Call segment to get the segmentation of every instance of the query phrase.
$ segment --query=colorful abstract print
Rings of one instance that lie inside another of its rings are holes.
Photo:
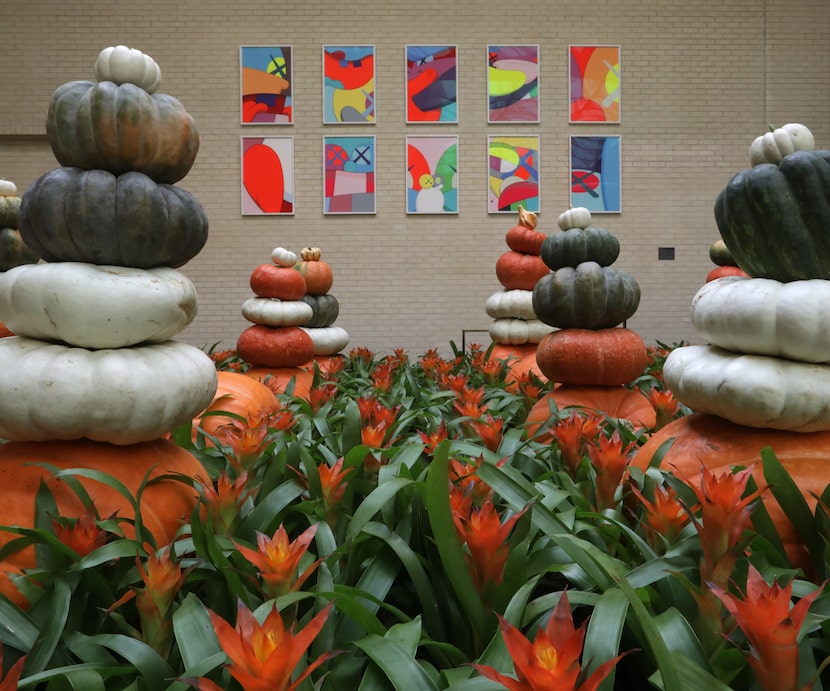
[[[325,46],[323,50],[324,72],[324,124],[352,123],[375,123],[375,65],[374,46]]]
[[[294,210],[293,137],[243,137],[241,146],[242,150],[242,214],[292,214]]]
[[[458,136],[409,136],[407,140],[407,213],[428,214],[458,213]]]
[[[516,211],[521,204],[526,210],[536,212],[540,211],[539,184],[539,136],[494,136],[489,138],[488,147],[489,173],[488,212],[499,212]]]
[[[569,46],[570,100],[570,122],[595,122],[620,123],[620,46]]]
[[[414,123],[434,122],[447,123],[458,123],[457,96],[457,59],[455,46],[437,46],[407,45],[406,53],[407,122]]]
[[[490,45],[488,49],[488,82],[489,122],[539,122],[539,49],[536,45],[518,46],[502,46]]]
[[[621,212],[621,169],[620,136],[572,136],[571,141],[571,207],[583,207],[595,212]]]
[[[324,213],[347,213],[375,213],[375,140],[373,136],[326,136],[324,140]]]
[[[243,46],[240,50],[241,82],[241,120],[243,124],[293,124],[292,75],[292,51],[290,47],[254,46]]]

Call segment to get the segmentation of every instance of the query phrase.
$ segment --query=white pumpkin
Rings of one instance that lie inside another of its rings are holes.
[[[806,126],[798,123],[789,123],[764,134],[754,139],[749,150],[750,164],[754,166],[764,163],[778,164],[786,155],[800,150],[811,151],[815,149],[814,136]]]
[[[492,294],[485,303],[485,312],[494,319],[503,318],[511,318],[529,320],[533,320],[537,318],[533,308],[532,301],[533,291],[514,289],[516,290],[502,290]]]
[[[335,354],[341,351],[348,345],[350,337],[348,332],[340,326],[330,326],[326,327],[299,327],[311,337],[314,345],[314,356],[326,356]]]
[[[219,384],[214,362],[201,350],[191,345],[174,341],[130,348],[91,350],[47,343],[39,340],[13,336],[0,341],[0,438],[17,441],[69,440],[83,438],[123,445],[156,439],[201,413],[212,401]]]
[[[806,432],[830,430],[830,366],[797,362],[767,356],[735,353],[710,345],[676,347],[669,355],[664,363],[663,374],[665,383],[680,401],[696,412],[713,414],[737,424],[753,427]]]
[[[0,274],[0,320],[18,335],[52,341],[62,341],[71,345],[94,349],[117,348],[148,342],[165,342],[186,328],[197,314],[198,300],[195,287],[185,275],[167,266],[148,270],[119,266],[106,266],[75,262],[56,262],[20,265]]]
[[[555,329],[537,319],[528,320],[507,318],[495,319],[490,325],[489,334],[492,340],[498,343],[512,345],[519,345],[527,343],[538,343],[544,337]]]
[[[277,247],[272,250],[271,255],[272,262],[278,266],[285,267],[293,267],[297,262],[299,258],[296,253],[283,247]]]
[[[247,300],[242,304],[242,316],[249,321],[258,324],[269,326],[293,326],[305,324],[313,317],[313,308],[304,301],[283,301],[276,299],[255,297]]]
[[[9,197],[17,195],[17,187],[15,183],[9,180],[4,179],[0,179],[0,196]]]
[[[814,363],[830,362],[830,281],[816,279],[795,281],[784,283],[764,278],[726,277],[705,284],[692,299],[691,318],[696,331],[712,344],[732,351],[782,357],[793,360]]]
[[[155,60],[140,50],[121,45],[104,48],[99,54],[94,65],[94,75],[97,81],[108,81],[118,84],[131,83],[143,89],[151,94],[158,90],[161,82],[161,70]]]
[[[591,226],[592,218],[590,210],[584,207],[574,207],[562,213],[558,218],[558,225],[560,229],[564,231],[573,228],[585,229]]]

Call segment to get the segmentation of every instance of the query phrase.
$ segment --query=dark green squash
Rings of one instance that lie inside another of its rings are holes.
[[[737,173],[716,199],[714,211],[717,226],[737,265],[750,276],[769,278],[784,282],[813,278],[830,279],[830,157],[830,151],[797,151],[786,156],[777,164],[765,163]]]
[[[55,156],[62,166],[106,170],[117,175],[129,171],[140,171],[158,182],[172,184],[185,176],[193,165],[199,146],[199,135],[193,120],[179,101],[170,95],[159,93],[150,94],[130,82],[118,85],[111,82],[71,81],[59,86],[52,95],[47,115],[46,129],[49,142]]]
[[[542,243],[541,256],[546,265],[554,271],[567,266],[574,267],[583,262],[593,261],[602,266],[610,266],[618,258],[620,250],[620,244],[616,237],[607,230],[599,228],[590,227],[585,229],[573,228],[548,235]]]
[[[54,169],[33,182],[23,195],[20,211],[20,230],[23,240],[34,252],[47,261],[77,261],[103,265],[118,265],[145,269],[160,266],[179,267],[196,256],[205,245],[208,235],[208,219],[198,199],[189,192],[171,185],[157,184],[147,176],[135,171],[116,176],[103,170],[81,170],[77,168],[62,167]]]
[[[300,298],[304,302],[310,305],[314,314],[311,319],[303,325],[304,327],[319,328],[331,326],[336,320],[339,314],[339,301],[331,294],[328,293],[320,295],[306,295]]]
[[[597,262],[582,262],[577,267],[563,267],[545,276],[538,281],[533,291],[532,302],[533,308],[540,321],[557,328],[577,328],[598,330],[617,326],[633,315],[639,306],[640,289],[636,280],[628,273],[613,267],[601,267]]]
[[[7,228],[0,228],[0,271],[6,271],[20,265],[37,263],[39,259],[37,255],[31,251],[23,241],[18,230],[6,227]]]
[[[21,200],[18,196],[0,196],[0,228],[18,228],[19,224],[19,208]]]

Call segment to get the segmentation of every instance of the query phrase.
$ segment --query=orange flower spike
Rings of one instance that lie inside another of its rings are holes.
[[[340,458],[333,466],[328,466],[326,463],[322,462],[317,466],[322,490],[322,496],[324,505],[327,511],[334,509],[341,500],[347,488],[347,483],[344,483],[345,477],[350,473],[355,470],[354,466],[347,468],[344,472],[343,467],[344,458]]]
[[[544,630],[540,626],[532,643],[514,626],[499,615],[500,628],[508,651],[513,661],[516,678],[509,677],[488,666],[473,664],[478,672],[487,678],[501,684],[511,691],[595,691],[625,653],[603,663],[586,679],[577,686],[581,671],[580,658],[582,653],[587,623],[587,619],[577,630],[574,626],[567,595],[564,591]]]
[[[231,448],[233,457],[230,461],[232,466],[237,469],[250,468],[261,455],[270,443],[267,417],[263,415],[257,415],[246,421],[234,420],[219,427],[217,431],[217,437]]]
[[[478,477],[477,472],[482,459],[472,460],[464,463],[452,458],[449,464],[449,477],[452,484],[462,489],[464,493],[470,496],[473,504],[480,506],[493,497],[493,489]],[[497,467],[502,466],[507,459],[497,462]]]
[[[362,347],[358,347],[349,351],[349,356],[352,361],[362,361],[366,365],[370,364],[374,357],[374,352],[368,348]]]
[[[235,543],[240,554],[257,568],[264,583],[264,588],[270,596],[277,597],[299,589],[319,564],[319,560],[315,561],[302,575],[296,575],[299,565],[317,531],[317,524],[312,525],[291,543],[283,525],[282,523],[270,539],[262,533],[257,533],[257,550]]]
[[[454,406],[459,415],[463,417],[479,418],[486,412],[487,408],[483,403],[485,392],[484,386],[477,389],[465,388],[461,391],[456,391],[457,400],[454,402]]]
[[[236,626],[232,627],[226,620],[209,610],[209,615],[220,645],[229,659],[228,669],[232,677],[237,680],[245,691],[294,691],[322,663],[334,656],[336,652],[325,653],[308,665],[296,680],[291,681],[292,674],[314,639],[322,628],[332,608],[331,602],[296,634],[291,630],[286,630],[279,612],[275,605],[261,625],[247,607],[239,601]],[[219,688],[215,683],[202,678],[184,680],[202,691],[214,691]]]
[[[647,397],[656,413],[656,429],[660,429],[674,419],[679,409],[679,402],[671,391],[667,389],[660,389],[655,387],[650,390]]]
[[[284,432],[289,432],[296,422],[296,420],[292,411],[288,409],[281,409],[276,411],[270,416],[269,427]]]
[[[8,670],[5,677],[0,682],[0,691],[17,691],[18,687],[18,683],[25,664],[26,656],[24,655],[15,662]],[[2,672],[3,666],[2,644],[0,642],[0,672]]]
[[[465,374],[452,374],[448,373],[443,377],[442,384],[446,390],[450,390],[461,396],[469,387],[469,377]]]
[[[515,378],[519,393],[529,401],[537,401],[542,393],[544,387],[537,383],[538,379],[530,372],[522,372]]]
[[[486,420],[470,420],[469,425],[475,432],[482,441],[487,449],[493,452],[497,451],[501,443],[503,436],[502,430],[504,425],[504,419],[500,418],[496,419],[491,414],[487,414]]]
[[[588,446],[588,453],[596,472],[596,502],[598,510],[615,507],[617,503],[615,497],[617,490],[627,475],[629,459],[628,453],[631,447],[624,447],[618,430],[615,430],[611,437],[601,435],[596,443]]]
[[[560,451],[562,457],[572,477],[576,475],[580,463],[584,454],[583,428],[585,421],[584,417],[572,412],[568,417],[558,421],[551,431]]]
[[[142,601],[147,600],[162,618],[167,614],[179,590],[184,582],[185,576],[179,563],[172,560],[172,549],[168,548],[159,555],[153,554],[148,555],[145,569],[140,558],[136,559],[137,568],[144,582],[144,588],[138,591],[137,597],[138,609],[142,609]]]
[[[433,456],[438,445],[445,440],[446,440],[448,435],[445,421],[442,421],[436,430],[430,433],[418,431],[418,434],[425,447],[424,452],[427,456]]]
[[[60,517],[52,520],[53,532],[60,542],[74,550],[79,557],[86,556],[106,543],[109,534],[98,526],[96,513],[93,506],[89,506],[77,519],[73,520]]]
[[[372,374],[373,388],[377,391],[383,393],[388,393],[391,388],[396,368],[395,363],[389,359],[375,366]]]
[[[741,599],[727,592],[717,584],[709,584],[710,588],[734,618],[749,642],[750,648],[746,655],[762,689],[766,691],[798,691],[799,670],[798,635],[810,607],[823,589],[823,585],[799,600],[795,607],[790,607],[792,596],[792,581],[783,588],[776,582],[769,586],[754,565],[750,563],[745,597]]]
[[[311,388],[309,392],[309,403],[311,408],[315,413],[319,412],[326,403],[333,399],[337,391],[337,385],[330,382],[320,386]]]
[[[672,489],[661,486],[655,486],[654,502],[647,500],[635,486],[631,488],[633,493],[645,507],[645,527],[650,545],[661,544],[664,539],[670,543],[675,541],[686,524],[691,520],[683,504]]]
[[[468,562],[474,582],[480,594],[489,583],[499,584],[502,580],[504,566],[509,555],[509,546],[507,541],[511,530],[524,511],[514,515],[503,523],[495,508],[493,502],[488,500],[479,508],[474,508],[467,519],[462,524],[464,537],[469,551]]]
[[[494,384],[501,381],[504,367],[503,362],[496,359],[488,359],[475,366],[480,370],[489,384]]]
[[[231,534],[233,525],[239,515],[239,509],[246,500],[257,492],[257,488],[247,488],[248,474],[244,470],[233,482],[226,472],[222,471],[215,486],[211,483],[204,483],[197,485],[203,500],[203,513],[215,532],[219,534]]]

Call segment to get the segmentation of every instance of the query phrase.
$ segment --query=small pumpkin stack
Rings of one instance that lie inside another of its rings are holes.
[[[607,230],[592,226],[591,212],[582,206],[566,210],[557,220],[560,231],[546,237],[541,248],[541,257],[550,271],[535,284],[532,296],[533,309],[540,320],[557,329],[541,339],[536,350],[537,366],[547,378],[560,384],[535,405],[527,419],[531,422],[543,422],[549,417],[549,400],[555,401],[559,407],[574,405],[600,410],[614,417],[628,419],[638,427],[652,427],[655,423],[655,411],[643,394],[624,387],[643,373],[648,361],[645,343],[637,333],[620,325],[633,315],[639,306],[640,288],[634,276],[612,266],[619,256],[620,244],[616,237]]]
[[[10,180],[0,179],[0,273],[18,265],[37,262],[38,258],[23,242],[18,229],[20,198],[17,193],[17,186]],[[0,321],[0,337],[15,335]]]
[[[486,312],[493,320],[489,328],[490,339],[496,344],[491,351],[491,358],[520,360],[535,352],[536,346],[543,336],[551,332],[551,327],[539,320],[533,309],[532,302],[533,289],[539,279],[550,271],[540,256],[545,234],[537,230],[537,215],[518,206],[518,222],[508,230],[505,239],[509,249],[499,257],[496,263],[496,276],[502,288],[489,297],[485,305]]]
[[[664,381],[677,398],[696,412],[669,424],[652,437],[637,455],[637,464],[645,467],[661,442],[676,437],[676,443],[662,461],[683,478],[695,478],[702,463],[713,468],[755,464],[760,479],[760,450],[769,444],[790,472],[812,506],[830,480],[830,293],[830,151],[816,151],[812,134],[801,124],[789,124],[756,138],[750,149],[750,168],[735,174],[715,201],[714,213],[718,228],[736,263],[749,277],[725,277],[706,283],[693,298],[691,308],[692,325],[709,344],[678,347],[665,359]],[[783,520],[779,525],[794,551],[795,536],[777,504],[770,501],[769,510]]]
[[[177,99],[157,91],[162,76],[155,60],[140,51],[117,45],[101,51],[93,69],[97,81],[71,81],[57,88],[51,98],[46,123],[47,138],[60,166],[34,181],[23,195],[18,212],[21,239],[45,263],[19,265],[0,274],[0,318],[18,335],[0,340],[0,438],[11,440],[0,447],[0,503],[20,508],[21,515],[7,515],[4,523],[31,524],[38,477],[49,478],[49,471],[29,467],[40,462],[60,467],[94,467],[110,472],[135,493],[147,474],[205,474],[201,464],[188,452],[163,438],[171,429],[190,420],[212,402],[218,377],[211,359],[198,348],[173,340],[197,315],[197,296],[193,284],[176,269],[196,255],[207,241],[208,220],[196,197],[173,185],[190,171],[198,149],[199,135],[192,118]],[[169,540],[197,501],[193,488],[182,483],[167,481],[147,488],[142,500],[143,519],[160,541]],[[115,512],[128,519],[133,508],[123,496],[99,482],[87,487],[101,516]],[[75,493],[61,490],[57,505],[66,516],[78,515],[82,508]],[[3,563],[2,572],[33,564],[33,553],[21,552]],[[0,581],[0,591],[17,593]]]

